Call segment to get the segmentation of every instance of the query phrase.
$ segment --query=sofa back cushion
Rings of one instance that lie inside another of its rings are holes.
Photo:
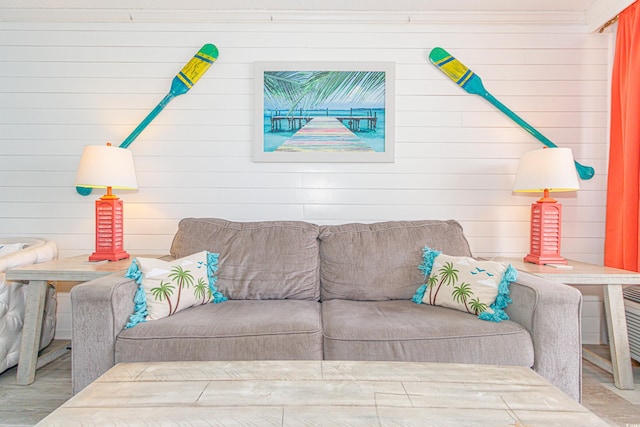
[[[333,299],[366,300],[376,301],[400,299],[411,299],[417,288],[424,284],[425,277],[418,267],[422,261],[422,250],[426,245],[447,254],[459,256],[471,256],[470,248],[459,223],[455,221],[424,220],[420,221],[400,221],[363,224],[326,225],[320,227],[321,300]]]
[[[217,288],[231,300],[290,299],[318,301],[320,296],[318,243],[319,225],[297,221],[233,222],[220,219],[206,218],[188,218],[181,220],[171,248],[171,255],[177,258],[205,250],[219,254]]]

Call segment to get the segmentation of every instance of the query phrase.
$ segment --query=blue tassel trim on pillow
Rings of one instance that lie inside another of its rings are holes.
[[[509,319],[509,317],[504,310],[512,301],[509,297],[510,292],[509,287],[510,283],[517,280],[518,274],[516,269],[509,265],[502,278],[498,286],[498,294],[495,301],[490,307],[493,311],[493,313],[483,312],[478,315],[478,319],[496,322]]]
[[[126,278],[134,279],[137,284],[140,284],[142,280],[142,274],[140,270],[137,262],[135,258],[134,258],[125,275]]]
[[[130,316],[129,321],[125,326],[125,330],[133,327],[139,323],[146,321],[147,311],[146,295],[142,285],[142,274],[139,269],[136,259],[134,259],[125,275],[125,278],[134,279],[138,286],[134,299],[134,313]]]
[[[423,261],[418,267],[423,273],[426,278],[431,272],[435,258],[443,252],[436,250],[434,250],[426,246],[423,249]]]
[[[427,285],[423,285],[418,288],[418,289],[415,294],[412,298],[412,302],[416,303],[417,304],[421,304],[427,289]]]
[[[423,249],[423,261],[418,267],[423,273],[426,278],[431,272],[435,258],[442,253],[440,252],[442,251],[434,250],[426,246]],[[412,299],[414,303],[418,304],[422,303],[423,298],[425,293],[427,289],[427,285],[425,284],[418,289]]]
[[[134,298],[134,313],[130,315],[129,322],[125,326],[125,330],[133,327],[139,323],[145,322],[147,314],[148,314],[146,300],[146,295],[141,285],[139,285]]]
[[[218,270],[218,264],[219,254],[215,253],[207,252],[207,271],[208,275],[209,287],[212,297],[212,303],[220,303],[224,302],[229,299],[221,293],[215,285],[218,279],[219,278],[215,275]]]

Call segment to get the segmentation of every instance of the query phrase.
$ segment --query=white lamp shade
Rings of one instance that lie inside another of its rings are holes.
[[[75,182],[75,186],[94,188],[102,188],[111,187],[115,189],[137,189],[137,182],[132,154],[130,150],[118,147],[107,145],[101,146],[85,146],[80,161]]]
[[[579,189],[579,184],[571,149],[567,148],[544,148],[524,153],[520,160],[513,188],[513,192],[542,192],[547,189],[550,192],[574,191]]]

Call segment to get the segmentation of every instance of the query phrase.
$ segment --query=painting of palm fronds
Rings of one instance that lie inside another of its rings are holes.
[[[393,63],[255,63],[255,128],[254,161],[371,162],[392,162],[394,150],[393,132],[394,116],[394,80],[395,68]]]

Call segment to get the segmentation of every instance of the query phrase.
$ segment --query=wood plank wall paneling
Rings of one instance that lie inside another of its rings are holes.
[[[205,42],[217,44],[221,57],[189,93],[174,100],[130,147],[136,159],[140,190],[118,193],[125,201],[125,247],[131,253],[166,253],[180,218],[192,216],[221,217],[234,220],[292,219],[323,223],[431,218],[461,220],[476,255],[522,255],[528,251],[529,207],[536,197],[512,194],[511,187],[521,153],[541,146],[538,142],[480,98],[464,93],[428,62],[429,49],[442,45],[482,77],[488,90],[558,145],[572,148],[578,161],[596,168],[595,179],[581,182],[582,190],[558,197],[565,207],[563,255],[584,261],[602,263],[604,230],[607,156],[608,64],[611,34],[586,34],[580,25],[557,24],[438,23],[360,22],[352,24],[324,22],[246,22],[180,23],[0,22],[0,233],[9,236],[43,236],[57,241],[62,257],[90,252],[93,247],[93,196],[76,195],[72,182],[83,145],[121,142],[168,91],[171,79]],[[253,103],[252,62],[265,60],[392,61],[396,63],[396,163],[389,164],[255,163],[251,161]]]

